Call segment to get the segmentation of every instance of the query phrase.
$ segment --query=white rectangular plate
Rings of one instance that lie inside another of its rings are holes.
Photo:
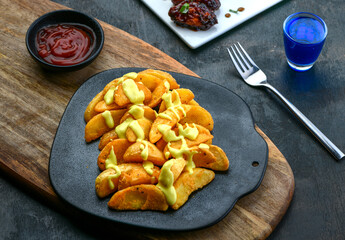
[[[168,14],[169,9],[173,6],[171,0],[140,0],[144,3],[184,41],[190,48],[195,49],[212,40],[249,19],[260,13],[283,0],[221,0],[221,5],[220,9],[215,12],[217,16],[218,20],[218,24],[205,31],[193,31],[189,29],[180,27],[173,23]],[[229,12],[229,8],[235,10],[240,7],[244,7],[245,11],[237,13],[239,14],[231,13],[231,18],[226,18],[225,14]]]

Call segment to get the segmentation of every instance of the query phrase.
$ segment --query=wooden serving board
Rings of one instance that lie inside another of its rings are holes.
[[[48,176],[48,166],[50,150],[60,119],[69,100],[73,94],[84,81],[94,74],[111,68],[128,67],[138,67],[162,69],[197,76],[197,75],[173,59],[152,46],[133,36],[104,22],[100,22],[105,32],[105,41],[103,50],[97,59],[89,66],[76,72],[66,73],[53,73],[42,70],[29,55],[25,45],[25,34],[30,24],[37,18],[45,13],[60,9],[67,9],[63,6],[46,0],[0,0],[0,102],[0,161],[1,173],[7,173],[24,186],[50,202],[57,208],[66,209],[66,205],[54,192],[50,184]],[[155,239],[164,239],[168,238],[185,239],[264,239],[271,233],[287,210],[294,192],[294,178],[290,167],[283,155],[263,132],[257,127],[258,132],[264,137],[269,147],[269,158],[266,174],[260,187],[254,192],[238,201],[233,210],[219,223],[206,229],[191,232],[173,233],[144,231],[145,237]],[[127,234],[127,230],[123,230],[123,234]]]

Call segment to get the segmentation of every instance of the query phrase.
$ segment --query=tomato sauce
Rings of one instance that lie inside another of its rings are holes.
[[[84,61],[89,57],[92,52],[94,48],[94,41],[92,31],[84,26],[64,24],[60,24],[58,25],[54,25],[43,28],[38,32],[36,40],[36,47],[41,58],[47,62],[56,65],[65,66],[74,65]]]

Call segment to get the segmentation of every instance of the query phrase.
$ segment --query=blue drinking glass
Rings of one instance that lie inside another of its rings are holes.
[[[317,59],[321,51],[325,41],[328,32],[326,24],[321,18],[314,14],[305,12],[298,12],[300,13],[295,13],[286,18],[283,25],[285,51],[287,59],[288,64],[295,70],[300,71],[305,71],[311,68]]]

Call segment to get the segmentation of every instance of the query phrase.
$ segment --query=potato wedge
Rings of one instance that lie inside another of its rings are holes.
[[[141,105],[143,106],[139,106],[142,107],[144,110],[144,118],[145,118],[153,122],[156,118],[156,112],[151,108],[147,106]],[[135,117],[129,113],[129,109],[123,116],[120,121],[120,123],[124,122],[128,117],[133,117],[131,118],[135,119]]]
[[[163,94],[167,92],[168,92],[169,89],[166,86],[166,80],[164,80],[156,87],[152,93],[152,97],[150,102],[147,105],[152,108],[153,108],[157,106],[161,103]]]
[[[161,190],[154,185],[141,184],[143,185],[132,186],[117,192],[114,194],[108,203],[108,207],[112,209],[119,210],[152,210],[165,211],[168,209],[168,205],[165,196]]]
[[[180,98],[181,104],[186,104],[190,102],[190,101],[194,99],[194,94],[191,90],[182,88],[178,88],[180,89],[176,89],[177,92]],[[166,110],[166,106],[164,101],[162,101],[159,109],[159,113],[164,112]],[[174,94],[172,94],[172,101],[175,101],[176,99],[176,95]]]
[[[176,80],[168,73],[163,71],[151,69],[146,69],[148,70],[142,71],[144,72],[159,78],[162,80],[166,79],[167,80],[168,80],[170,87],[171,91],[173,89],[176,89],[180,87],[179,84],[177,84]]]
[[[212,117],[210,113],[205,109],[200,106],[194,105],[190,105],[191,108],[190,109],[187,114],[187,116],[180,121],[181,124],[190,123],[195,123],[204,127],[211,131],[213,130],[214,122]]]
[[[99,114],[95,116],[86,124],[85,129],[85,138],[86,142],[89,142],[96,139],[100,137],[107,132],[108,132],[112,129],[108,127],[104,118],[101,114]],[[118,110],[111,110],[110,112],[114,122],[115,126],[119,124],[121,118],[126,111],[126,109],[120,109]]]
[[[126,151],[128,148],[132,143],[130,142],[126,139],[116,139],[110,142],[103,148],[98,157],[97,163],[100,170],[103,171],[106,169],[105,166],[105,162],[107,158],[108,158],[112,148],[113,148],[117,159],[117,164],[121,164],[125,161],[123,161],[123,156]]]
[[[176,181],[184,169],[186,164],[186,160],[182,158],[177,158],[179,159],[172,159],[173,163],[170,169],[170,170],[173,174],[174,178],[174,182]]]
[[[139,142],[135,142],[137,143],[132,144],[126,151],[123,156],[123,161],[127,163],[140,163],[144,161],[141,155],[141,154],[143,150],[139,147],[144,143]],[[165,159],[162,152],[153,144],[149,142],[147,142],[148,150],[148,155],[146,160],[152,162],[154,165],[161,166],[165,163]]]
[[[116,134],[115,129],[112,130],[104,134],[103,135],[100,140],[98,148],[100,149],[98,150],[101,150],[110,142],[116,139],[118,139],[118,135]]]
[[[212,163],[205,165],[206,168],[209,168],[213,170],[220,171],[224,171],[228,170],[229,166],[229,160],[226,155],[224,151],[219,147],[214,145],[210,145],[210,149],[209,149],[215,157],[216,159],[216,161]]]
[[[193,99],[186,104],[191,105],[201,106]]]
[[[94,108],[94,111],[98,113],[105,112],[103,111],[109,110],[113,110],[122,109],[123,107],[118,106],[115,102],[111,103],[112,104],[107,105],[104,100],[100,100],[102,101],[98,102]]]
[[[130,165],[131,167],[124,170],[119,178],[118,186],[118,190],[121,190],[126,188],[129,187],[142,184],[156,184],[158,181],[160,170],[157,166],[154,166],[152,175],[148,174],[146,170],[144,168],[142,164],[138,163],[125,163],[118,166],[125,165]]]
[[[149,138],[150,142],[155,143],[162,137],[162,134],[159,132],[158,127],[161,123],[162,124],[168,125],[172,127],[175,126],[179,119],[180,117],[180,119],[184,118],[184,113],[180,110],[176,110],[176,114],[177,113],[180,115],[177,117],[173,110],[169,109],[168,108],[165,112],[164,110],[164,114],[168,116],[171,119],[165,118],[164,118],[158,115],[154,122],[153,123],[149,134]],[[184,110],[187,115],[189,111],[192,106],[181,104],[181,106]]]
[[[160,140],[155,143],[157,144],[155,144],[158,149],[163,152],[166,145],[167,145],[167,141],[166,143],[162,137]]]
[[[141,82],[152,92],[161,84],[163,80],[160,78],[155,76],[148,73],[147,70],[145,70],[143,71],[138,73],[137,78],[134,80],[137,82]]]
[[[110,180],[109,179],[110,176],[116,174],[116,172],[114,169],[110,168],[100,173],[97,177],[95,181],[95,185],[96,191],[98,197],[103,198],[117,191],[118,190],[118,186],[119,178],[110,178]],[[113,181],[112,182],[115,188],[111,188],[109,182],[109,181]]]
[[[122,84],[120,84],[114,93],[114,100],[117,105],[121,107],[126,107],[131,104],[132,104],[130,100],[126,95]],[[146,105],[151,99],[152,95],[150,90],[144,85],[140,83],[135,83],[137,86],[139,90],[144,92],[145,98],[143,103]]]
[[[102,92],[99,92],[91,101],[88,105],[84,113],[84,118],[86,122],[89,122],[93,117],[99,113],[100,112],[95,111],[95,107],[98,103],[98,102],[102,101],[104,96]]]
[[[188,147],[190,148],[196,146],[197,146],[202,143],[204,143],[210,140],[211,139],[213,139],[213,135],[211,134],[209,130],[202,126],[197,124],[195,124],[195,125],[199,132],[198,136],[193,140],[186,138],[185,139],[186,142]],[[178,140],[170,143],[170,147],[176,149],[180,149],[182,145],[182,141],[180,140]],[[169,156],[170,158],[169,148],[168,150],[168,145],[166,145],[163,152],[165,156]],[[177,131],[178,133],[177,129],[174,129],[176,133]]]
[[[174,186],[176,191],[177,196],[177,200],[176,201],[171,207],[175,210],[179,209],[188,199],[191,193],[201,188],[202,188],[213,180],[215,176],[215,173],[211,170],[200,168],[195,168],[194,167],[192,175],[188,172],[183,172],[178,179],[174,182]]]
[[[149,120],[144,118],[142,119],[137,120],[144,133],[145,137],[143,140],[147,140],[149,136],[149,132],[151,128],[152,122]],[[131,142],[135,142],[137,140],[137,136],[133,130],[132,128],[128,127],[126,131],[126,136],[127,140]]]

